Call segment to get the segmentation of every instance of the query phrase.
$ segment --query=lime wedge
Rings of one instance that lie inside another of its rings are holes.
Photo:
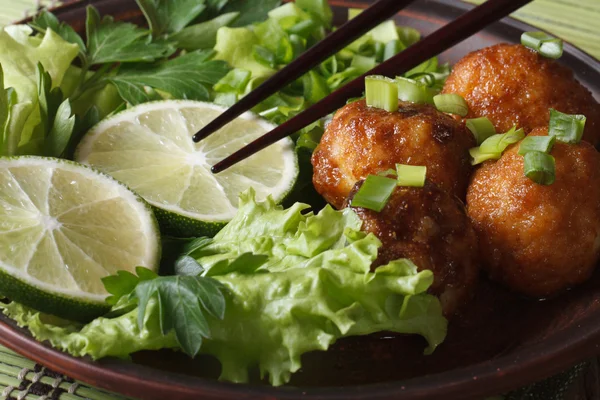
[[[96,317],[108,308],[104,300],[108,296],[100,279],[121,270],[133,271],[137,265],[157,270],[160,256],[160,243],[157,224],[148,205],[123,185],[110,177],[70,161],[39,157],[0,158],[0,294],[38,310],[69,319],[84,320]]]
[[[263,200],[269,195],[277,202],[283,200],[293,187],[298,173],[297,157],[291,139],[284,139],[220,174],[214,175],[209,170],[213,164],[276,127],[248,112],[198,144],[192,141],[193,134],[221,113],[225,108],[204,102],[167,100],[138,105],[101,122],[86,134],[76,151],[75,159],[105,172],[124,183],[157,209],[155,213],[164,232],[171,235],[185,236],[213,235],[235,215],[240,193],[252,186],[256,192],[258,201]]]

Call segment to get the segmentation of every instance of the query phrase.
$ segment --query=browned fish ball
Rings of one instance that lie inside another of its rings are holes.
[[[444,189],[464,199],[471,170],[468,149],[476,145],[472,135],[462,124],[431,106],[400,102],[399,111],[391,113],[381,109],[367,106],[364,100],[348,104],[337,112],[329,125],[312,157],[312,163],[314,168],[313,183],[317,191],[330,203],[337,208],[341,207],[353,186],[358,180],[387,169],[394,168],[396,163],[427,166],[427,177]]]
[[[449,316],[470,299],[477,281],[479,268],[478,263],[477,238],[464,209],[463,203],[456,197],[442,190],[433,184],[428,183],[422,188],[397,187],[384,208],[379,212],[359,207],[351,207],[363,222],[362,230],[376,235],[383,242],[373,268],[400,258],[408,258],[421,270],[431,270],[434,274],[434,282],[430,289],[431,293],[437,295],[440,299],[445,315]],[[352,198],[364,181],[359,181],[351,192],[348,202],[352,205]]]
[[[513,290],[534,297],[549,297],[586,280],[594,270],[600,255],[600,154],[587,142],[573,145],[556,142],[551,154],[555,159],[556,180],[552,185],[546,186],[535,183],[524,175],[524,157],[518,154],[518,144],[507,150],[497,162],[488,161],[475,172],[467,194],[467,211],[479,238],[480,257],[491,278],[503,283]],[[547,129],[540,128],[533,131],[530,135],[547,135]]]
[[[515,125],[529,132],[535,128],[548,126],[550,108],[569,114],[583,114],[588,118],[583,138],[596,146],[600,143],[600,106],[589,91],[575,79],[571,70],[561,65],[557,61],[546,58],[521,45],[498,44],[469,54],[456,64],[446,82],[443,92],[460,94],[467,101],[470,110],[467,118],[486,117],[492,121],[499,132],[505,132]]]

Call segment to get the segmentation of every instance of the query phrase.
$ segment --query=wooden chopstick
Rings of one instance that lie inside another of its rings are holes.
[[[193,139],[196,143],[207,137],[243,113],[294,81],[369,31],[395,14],[415,0],[379,0],[366,10],[334,31],[323,40],[313,46],[262,84],[255,90],[251,92],[204,127],[194,135]]]
[[[395,76],[400,75],[473,35],[487,26],[507,16],[532,0],[490,0],[464,14],[457,19],[439,29],[432,34],[339,89],[291,119],[242,148],[216,164],[211,169],[213,173],[218,173],[247,158],[268,146],[342,107],[349,98],[361,96],[364,90],[364,78],[368,75],[374,75]]]

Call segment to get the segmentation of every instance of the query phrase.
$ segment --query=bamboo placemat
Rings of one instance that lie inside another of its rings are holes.
[[[96,389],[45,368],[5,348],[0,345],[0,399],[15,400],[126,400],[123,397]],[[514,17],[560,37],[583,49],[600,60],[600,0],[536,0],[513,15]],[[588,363],[582,363],[563,373],[539,383],[523,388],[505,396],[498,396],[492,400],[565,400],[572,398],[577,381],[581,379],[588,367]],[[57,5],[57,0],[0,0],[0,26],[19,20],[43,6]],[[480,3],[486,0],[466,0],[475,3]],[[595,368],[594,373],[599,373]]]

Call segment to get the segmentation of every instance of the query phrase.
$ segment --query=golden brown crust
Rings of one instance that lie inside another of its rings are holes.
[[[396,163],[428,166],[427,177],[442,188],[464,199],[471,169],[468,149],[475,145],[472,135],[461,123],[438,111],[432,106],[401,102],[399,110],[393,113],[367,106],[364,100],[351,103],[338,111],[329,125],[312,157],[312,163],[314,168],[313,183],[316,189],[326,200],[337,208],[341,207],[353,186],[358,180],[387,169],[394,168]]]
[[[485,116],[493,122],[499,132],[505,132],[515,125],[524,129],[527,133],[538,127],[547,127],[549,119],[549,107],[565,113],[586,115],[587,119],[584,139],[597,146],[600,142],[600,106],[589,91],[574,79],[572,71],[553,60],[541,56],[537,53],[520,45],[499,44],[469,54],[456,64],[445,85],[443,92],[460,94],[468,103],[470,110],[468,118],[472,118]]]
[[[431,293],[440,297],[444,313],[448,316],[454,313],[458,307],[470,299],[478,278],[477,239],[460,200],[440,189],[433,184],[427,183],[424,188],[397,187],[383,210],[379,213],[365,208],[352,207],[363,223],[362,230],[376,235],[382,242],[377,259],[373,265],[374,268],[400,258],[408,258],[421,270],[431,270],[434,274],[434,282],[430,289]],[[362,183],[360,180],[350,194],[349,202]]]
[[[523,157],[517,154],[518,144],[507,150],[498,162],[488,162],[475,172],[467,196],[467,210],[479,238],[481,258],[492,279],[500,281],[516,291],[535,297],[548,297],[584,281],[590,276],[600,256],[600,155],[590,144],[583,142],[577,145],[568,145],[557,141],[551,153],[556,161],[556,182],[549,186],[537,185],[523,174]],[[547,135],[547,127],[534,130],[530,135]]]

